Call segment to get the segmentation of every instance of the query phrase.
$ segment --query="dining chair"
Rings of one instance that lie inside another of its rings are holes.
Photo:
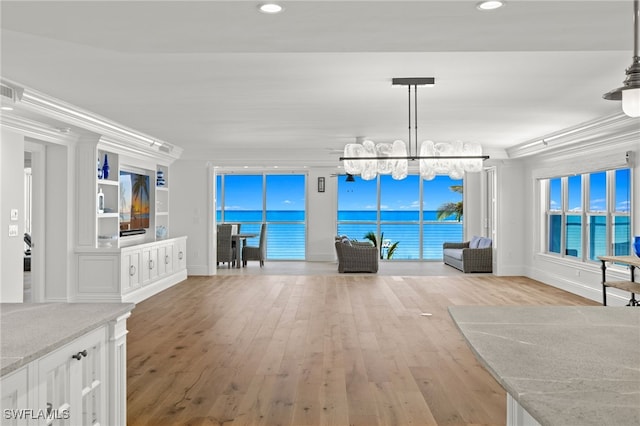
[[[242,258],[243,266],[247,266],[247,261],[252,260],[256,260],[260,262],[260,267],[264,266],[264,261],[266,257],[266,224],[262,223],[260,230],[259,241],[259,246],[244,246],[242,252]]]
[[[228,268],[230,268],[234,260],[234,251],[232,245],[232,225],[228,224],[221,224],[217,226],[217,266],[221,263],[228,263]]]

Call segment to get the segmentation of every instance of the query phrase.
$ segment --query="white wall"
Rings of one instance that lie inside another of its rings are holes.
[[[46,273],[45,284],[45,297],[48,302],[66,302],[72,297],[71,290],[75,288],[75,255],[74,251],[75,233],[75,161],[74,148],[63,145],[48,144],[46,148],[45,189],[45,269]]]
[[[189,275],[210,275],[210,259],[215,267],[215,253],[210,253],[209,246],[209,210],[214,207],[209,180],[209,164],[204,161],[196,161],[178,160],[171,165],[169,173],[170,205],[170,236],[188,236],[187,243],[187,269]]]
[[[307,192],[308,197],[307,204],[307,236],[306,257],[308,261],[334,261],[336,257],[334,243],[334,239],[336,232],[337,208],[337,179],[340,177],[331,177],[332,172],[331,169],[321,168],[313,168],[308,171]],[[318,177],[325,177],[325,192],[321,193],[317,191],[317,183]]]
[[[2,196],[0,207],[0,303],[21,303],[23,299],[23,267],[24,245],[23,239],[24,229],[24,189],[23,185],[24,175],[24,136],[11,132],[3,128],[1,132],[0,151],[0,189]],[[15,225],[19,228],[17,236],[9,237],[8,232],[9,225]],[[10,209],[17,209],[19,213],[17,221],[10,221]]]
[[[523,247],[528,243],[525,237],[525,230],[530,227],[524,222],[527,211],[525,200],[526,199],[525,190],[524,169],[520,161],[504,161],[497,165],[496,169],[497,187],[497,235],[494,247],[495,264],[494,274],[501,276],[514,276],[523,275],[525,271],[525,251]]]
[[[486,236],[486,230],[483,223],[486,216],[483,210],[484,203],[482,197],[485,192],[482,187],[484,180],[484,173],[469,173],[465,174],[464,187],[464,240],[468,241],[474,236]]]

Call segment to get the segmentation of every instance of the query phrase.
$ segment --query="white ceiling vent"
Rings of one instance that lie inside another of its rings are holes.
[[[4,83],[0,83],[0,105],[3,110],[11,110],[17,101],[21,100],[23,91],[23,89],[19,88],[13,87]]]

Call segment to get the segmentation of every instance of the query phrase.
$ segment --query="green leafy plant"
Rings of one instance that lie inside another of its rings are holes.
[[[363,238],[372,242],[374,246],[378,248],[380,259],[384,259],[383,248],[387,248],[386,257],[388,259],[392,259],[394,253],[397,248],[399,241],[394,242],[387,247],[383,247],[383,241],[384,233],[381,233],[379,238],[374,232],[370,231],[371,232],[366,233]]]
[[[453,215],[458,222],[460,222],[462,218],[463,214],[463,201],[455,202],[450,202],[442,204],[437,210],[436,217],[437,220],[443,220]],[[454,185],[449,187],[452,191],[463,195],[463,185]]]

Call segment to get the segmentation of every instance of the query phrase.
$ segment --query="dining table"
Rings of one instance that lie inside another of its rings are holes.
[[[254,238],[258,236],[258,234],[252,233],[237,233],[231,235],[232,240],[235,244],[235,267],[240,269],[242,261],[242,248],[246,243],[246,239]]]

